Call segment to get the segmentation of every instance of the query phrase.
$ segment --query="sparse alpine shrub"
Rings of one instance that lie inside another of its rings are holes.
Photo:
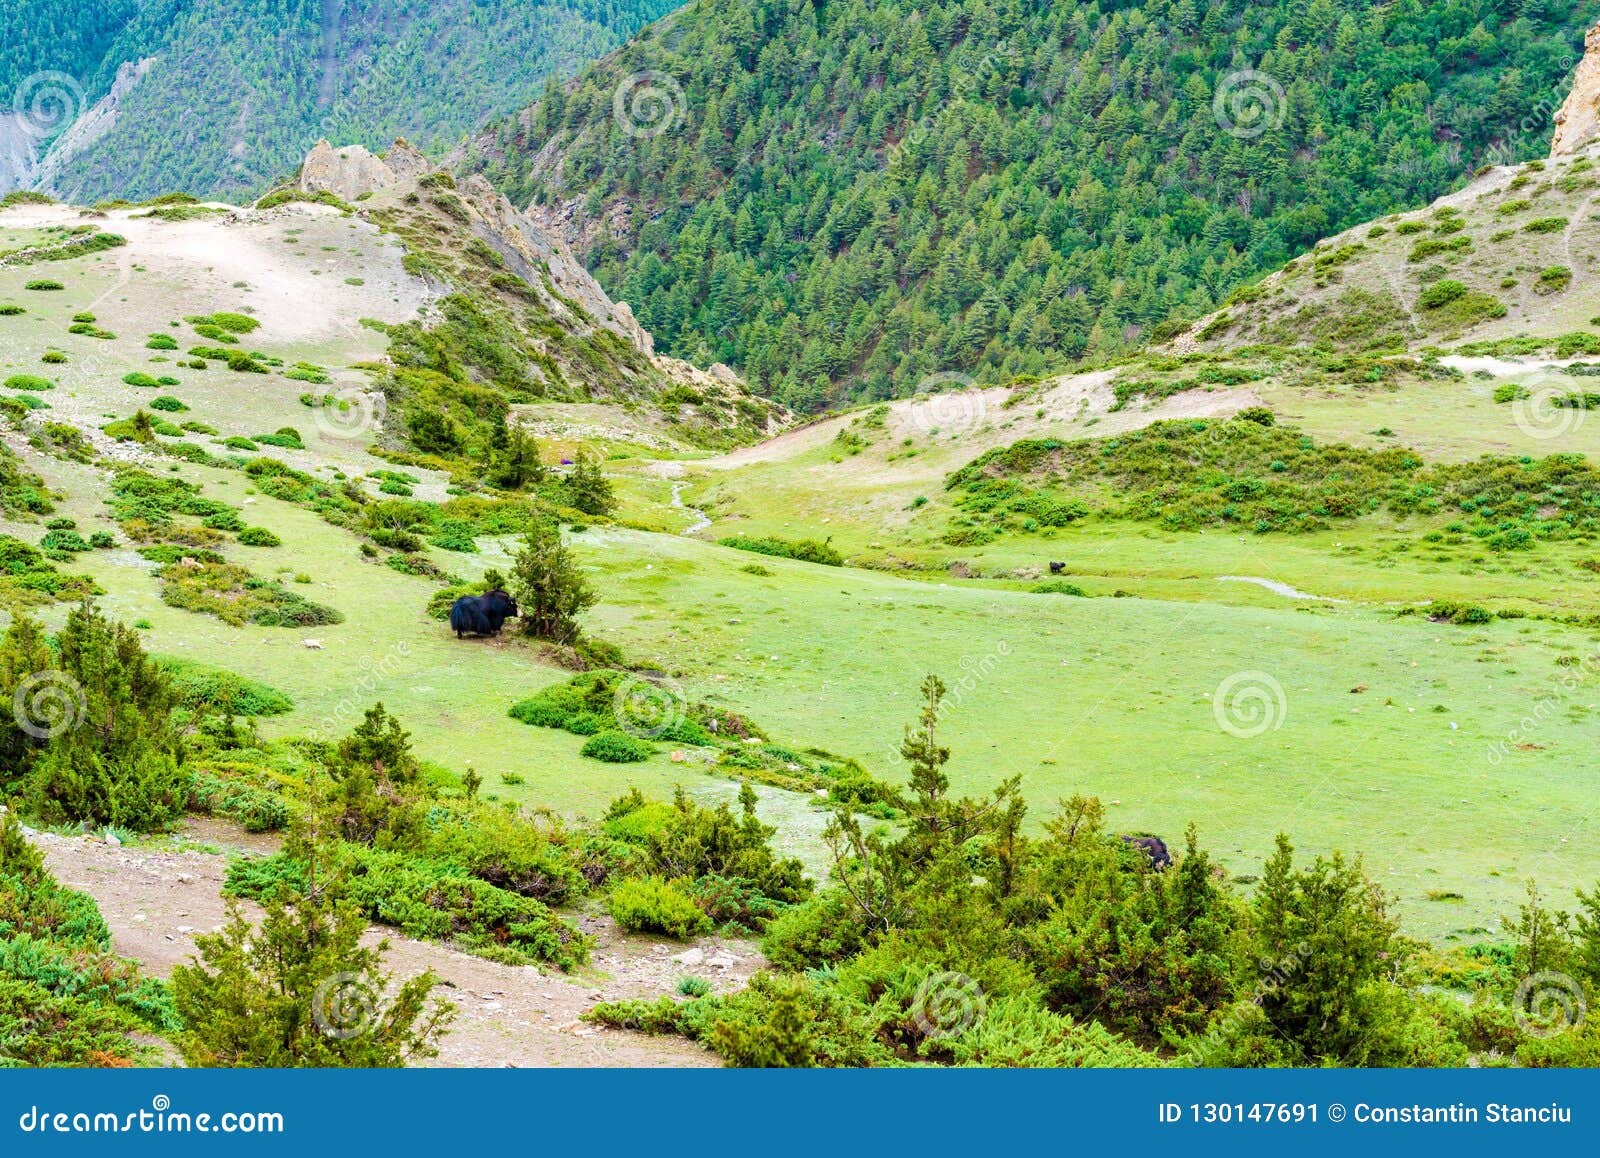
[[[1469,287],[1458,281],[1445,279],[1435,282],[1424,290],[1418,298],[1419,305],[1425,309],[1437,309],[1466,295]]]
[[[721,546],[768,555],[833,566],[843,566],[843,556],[831,546],[831,540],[822,542],[811,540],[787,540],[775,537],[761,537],[731,536],[718,541]]]
[[[608,899],[608,911],[621,927],[631,932],[655,932],[681,939],[687,939],[709,931],[712,926],[711,920],[690,898],[661,876],[623,880],[614,887]]]
[[[602,731],[593,735],[579,751],[582,756],[606,762],[616,763],[639,762],[648,759],[655,749],[648,744],[620,731]]]
[[[1070,582],[1059,580],[1052,580],[1037,584],[1029,589],[1031,593],[1052,594],[1059,594],[1078,597],[1088,597],[1088,592],[1078,585]]]
[[[282,541],[280,537],[273,532],[265,528],[256,526],[246,526],[237,533],[238,542],[244,545],[262,547],[276,547],[281,545]]]

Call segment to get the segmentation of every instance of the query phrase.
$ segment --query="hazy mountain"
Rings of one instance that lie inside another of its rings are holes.
[[[180,189],[203,195],[251,196],[290,170],[320,136],[378,147],[401,135],[426,148],[458,140],[463,133],[528,102],[549,74],[570,74],[672,7],[671,0],[193,0],[81,4],[52,0],[21,0],[0,14],[0,130],[0,188],[41,187],[75,200],[149,196]]]

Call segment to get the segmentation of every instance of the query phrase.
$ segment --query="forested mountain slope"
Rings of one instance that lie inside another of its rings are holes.
[[[52,0],[17,0],[0,13],[0,162],[0,188],[39,185],[78,201],[112,197],[139,198],[176,190],[223,197],[254,195],[291,169],[320,136],[376,147],[402,135],[425,147],[456,141],[463,133],[528,102],[548,74],[570,74],[672,7],[672,0],[162,0],[84,4]]]
[[[1238,286],[1346,226],[1424,201],[1462,183],[1485,160],[1520,160],[1546,151],[1549,124],[1600,4],[1528,0],[1373,3],[1369,0],[1150,0],[1081,4],[931,0],[814,4],[772,0],[699,0],[474,144],[479,162],[518,202],[533,202],[565,229],[609,292],[629,303],[670,351],[726,361],[794,406],[906,393],[932,372],[958,371],[989,379],[1040,372],[1131,345],[1168,317],[1205,314]]]

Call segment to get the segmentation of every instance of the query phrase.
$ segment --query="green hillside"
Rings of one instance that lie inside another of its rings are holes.
[[[1096,4],[847,3],[823,6],[705,0],[690,6],[480,142],[485,167],[513,196],[559,209],[607,291],[626,300],[670,351],[727,361],[795,407],[906,394],[930,373],[960,371],[992,381],[1126,348],[1170,316],[1203,314],[1239,285],[1341,228],[1445,192],[1491,155],[1520,160],[1546,150],[1546,126],[1600,5],[1467,0],[1436,4],[1325,0],[1310,3],[1168,0]],[[637,133],[615,104],[648,118],[653,94],[671,107]],[[652,70],[670,79],[633,83],[617,98],[620,81]]]
[[[57,87],[78,111],[107,94],[120,66],[153,57],[153,65],[117,104],[114,127],[85,150],[48,169],[53,189],[76,200],[149,197],[176,189],[216,196],[254,195],[290,170],[320,136],[377,147],[401,135],[425,147],[453,144],[466,132],[533,99],[546,76],[571,74],[671,8],[671,0],[579,0],[549,4],[531,0],[358,0],[281,3],[270,0],[156,0],[143,4],[77,5],[51,0],[24,0],[0,17],[0,107],[7,108],[41,71],[67,74]],[[47,137],[67,127],[50,121]]]

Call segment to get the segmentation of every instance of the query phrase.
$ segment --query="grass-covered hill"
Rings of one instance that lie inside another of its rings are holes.
[[[1600,283],[1596,277],[1600,168],[1592,151],[1488,169],[1463,189],[1419,210],[1385,216],[1328,238],[1275,273],[1232,294],[1223,309],[1197,323],[1178,343],[1186,349],[1214,350],[1257,344],[1321,346],[1343,350],[1394,350],[1431,346],[1468,354],[1548,354],[1565,358],[1600,353],[1600,335],[1594,321],[1600,310]]]
[[[607,290],[627,300],[670,351],[726,361],[796,408],[906,394],[933,372],[962,372],[997,381],[1131,348],[1167,318],[1206,314],[1240,286],[1342,228],[1447,192],[1487,158],[1516,160],[1544,152],[1548,114],[1564,93],[1596,6],[1469,0],[1432,4],[1332,0],[1306,5],[1259,1],[967,5],[954,2],[808,5],[704,0],[690,5],[477,142],[481,165],[520,203],[528,200],[564,226]]]
[[[530,0],[366,0],[360,3],[278,3],[261,0],[164,0],[89,4],[20,0],[0,12],[0,108],[30,110],[41,93],[38,124],[14,143],[0,123],[0,144],[17,144],[16,165],[0,164],[1,189],[40,184],[80,202],[118,196],[138,199],[178,189],[233,198],[255,195],[292,167],[320,136],[377,146],[402,135],[427,147],[453,144],[462,134],[528,103],[547,75],[567,75],[620,44],[639,27],[671,9],[667,0],[594,0],[553,4]],[[42,150],[59,139],[62,148],[47,157]]]

